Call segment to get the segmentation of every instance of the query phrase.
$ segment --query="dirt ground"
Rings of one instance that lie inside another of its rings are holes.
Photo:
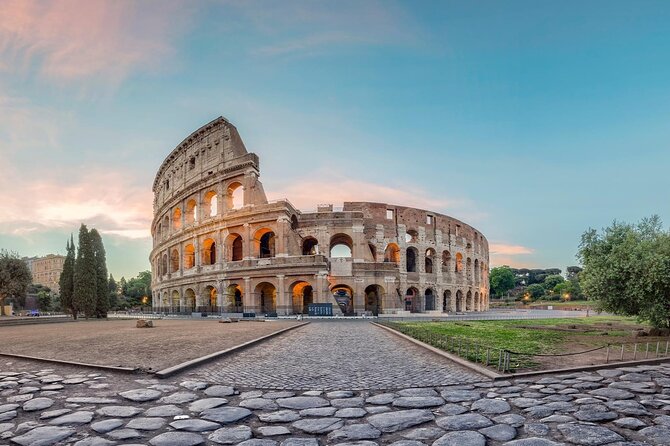
[[[105,321],[83,321],[64,323],[0,327],[0,353],[8,353],[102,365],[132,367],[155,371],[238,345],[259,337],[296,324],[292,321],[219,323],[215,320],[154,320],[154,328],[138,329],[135,320],[109,320]]]

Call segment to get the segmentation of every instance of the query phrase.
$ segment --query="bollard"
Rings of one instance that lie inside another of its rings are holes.
[[[623,361],[624,357],[624,345],[622,342],[621,348],[621,352],[620,361]]]
[[[670,344],[670,340],[668,341],[666,341],[665,356],[667,356],[668,352],[668,348]]]
[[[606,365],[609,361],[610,349],[610,345],[608,344],[607,343],[606,358]]]
[[[633,360],[636,360],[637,348],[637,343],[634,344]]]
[[[656,351],[655,356],[657,358],[659,357],[659,353],[660,341],[657,341]]]
[[[648,359],[649,347],[649,342],[647,342],[646,345],[645,355],[645,359]]]

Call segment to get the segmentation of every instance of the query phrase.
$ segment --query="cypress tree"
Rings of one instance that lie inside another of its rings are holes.
[[[96,313],[97,290],[96,283],[96,263],[91,238],[86,225],[82,224],[79,233],[79,240],[77,256],[75,263],[74,282],[73,304],[79,311],[83,312],[86,318],[94,317]]]
[[[73,305],[74,278],[75,258],[75,248],[72,234],[71,239],[66,243],[67,251],[66,258],[65,258],[62,272],[59,279],[60,295],[60,300],[63,311],[70,312],[75,320],[77,317],[77,310]]]
[[[118,304],[118,286],[112,274],[110,274],[108,284],[109,306],[110,310],[116,308]]]
[[[106,260],[106,255],[103,242],[99,233],[96,229],[92,229],[89,234],[95,262],[96,278],[96,297],[95,314],[97,318],[106,318],[109,307],[108,284]]]

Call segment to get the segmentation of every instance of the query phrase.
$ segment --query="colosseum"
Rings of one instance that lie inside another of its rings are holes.
[[[192,133],[169,154],[158,170],[153,185],[154,198],[153,247],[151,254],[153,304],[155,311],[188,312],[249,313],[271,316],[302,314],[365,315],[425,313],[432,314],[487,310],[489,302],[488,269],[489,257],[487,239],[474,228],[454,218],[434,212],[390,204],[367,202],[345,202],[340,210],[330,204],[318,206],[314,212],[299,211],[287,200],[268,201],[259,177],[259,157],[248,152],[235,126],[221,116]]]

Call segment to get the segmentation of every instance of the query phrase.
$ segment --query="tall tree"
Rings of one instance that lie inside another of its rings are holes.
[[[649,321],[653,326],[670,328],[670,233],[662,228],[662,224],[659,216],[651,216],[634,225],[616,222],[599,233],[591,228],[583,234],[578,254],[584,268],[579,274],[581,285],[584,293],[591,299],[597,300],[600,308],[617,314],[638,316],[642,320]]]
[[[14,298],[19,300],[24,299],[28,288],[32,281],[32,275],[26,263],[18,257],[18,254],[9,252],[5,250],[0,250],[0,314],[6,298]]]
[[[96,262],[90,234],[86,226],[82,223],[79,233],[79,239],[77,257],[75,263],[73,304],[84,314],[87,319],[96,315],[97,290],[96,281],[97,276],[96,271]]]
[[[108,283],[108,290],[109,308],[114,309],[118,306],[118,284],[110,273]]]
[[[95,264],[96,278],[96,293],[95,316],[99,318],[105,318],[109,309],[109,301],[108,282],[106,260],[106,255],[102,238],[96,229],[92,229],[89,233],[90,240],[92,247]]]
[[[507,266],[498,267],[492,268],[489,277],[490,283],[490,287],[497,296],[501,296],[515,286],[515,276],[512,270]]]
[[[60,293],[60,303],[63,310],[71,313],[74,319],[77,319],[78,309],[73,305],[74,283],[75,255],[75,248],[72,234],[70,240],[66,243],[67,251],[66,257],[65,259],[59,281]]]

